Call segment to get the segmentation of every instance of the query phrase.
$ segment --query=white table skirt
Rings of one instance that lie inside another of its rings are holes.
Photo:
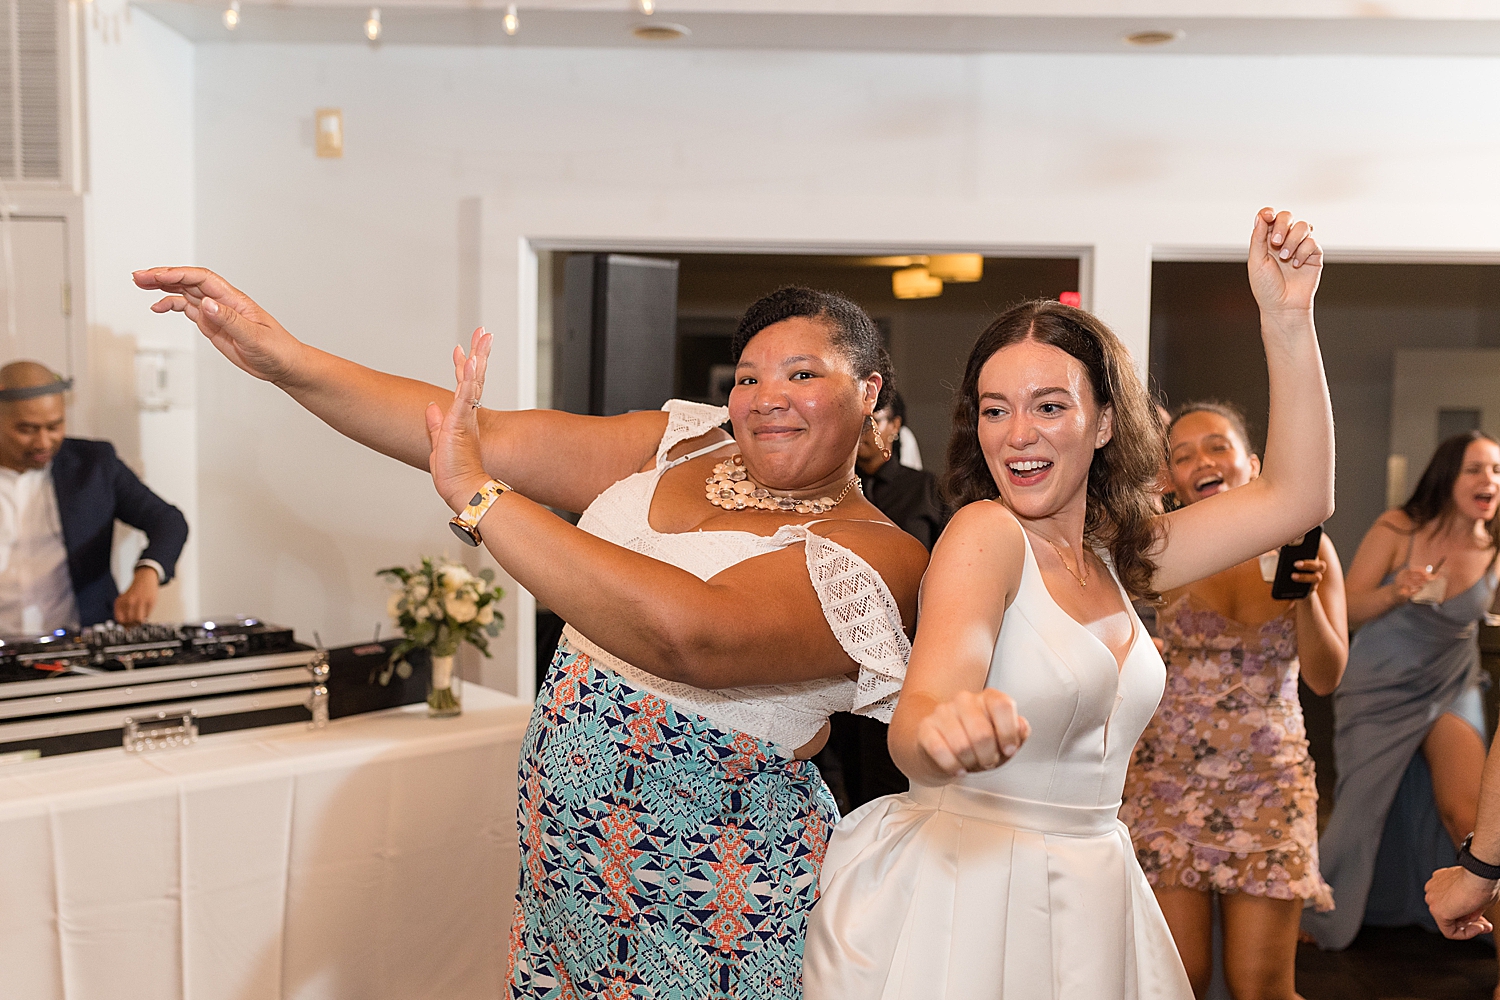
[[[321,732],[296,725],[208,736],[189,748],[139,756],[105,750],[0,766],[0,999],[19,1000],[459,1000],[503,995],[509,923],[519,865],[515,821],[518,752],[531,706],[503,694],[468,685],[461,718],[429,721],[423,705],[334,721]]]

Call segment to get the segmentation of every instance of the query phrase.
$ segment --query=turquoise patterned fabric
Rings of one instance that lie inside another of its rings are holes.
[[[838,815],[831,796],[812,762],[791,760],[765,740],[717,728],[702,716],[681,712],[571,649],[564,639],[539,697],[521,751],[518,819],[522,864],[511,946],[511,998],[639,1000],[800,998],[803,941],[826,844]]]

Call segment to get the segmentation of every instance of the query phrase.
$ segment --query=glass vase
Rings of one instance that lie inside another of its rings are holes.
[[[460,716],[462,709],[462,679],[454,670],[454,655],[444,656],[432,655],[427,700],[429,718]]]

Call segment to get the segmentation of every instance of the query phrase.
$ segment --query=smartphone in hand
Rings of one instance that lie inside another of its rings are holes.
[[[1317,558],[1323,531],[1321,525],[1309,530],[1302,538],[1282,547],[1279,552],[1275,576],[1272,585],[1271,595],[1274,600],[1297,600],[1307,597],[1312,588],[1312,583],[1293,581],[1292,574],[1296,572],[1295,563]]]

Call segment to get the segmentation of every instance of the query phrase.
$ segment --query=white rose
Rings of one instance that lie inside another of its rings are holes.
[[[390,594],[387,607],[389,617],[393,619],[399,618],[401,601],[402,594],[398,592]]]
[[[439,619],[444,616],[444,612],[442,604],[439,598],[434,596],[426,602],[423,606],[426,612],[426,618]]]
[[[456,622],[463,623],[475,620],[479,610],[474,602],[457,596],[450,596],[445,599],[446,614]]]
[[[426,620],[430,615],[429,604],[422,604],[416,606],[413,610],[413,617],[419,622]]]
[[[479,608],[476,619],[477,623],[481,626],[487,626],[492,623],[494,616],[494,612],[492,604],[487,604]]]
[[[439,579],[443,590],[450,594],[455,593],[472,577],[464,567],[456,565],[444,565],[439,572]]]
[[[418,604],[426,600],[429,594],[429,588],[426,581],[419,579],[412,582],[409,586],[409,592],[410,601],[413,605]]]

